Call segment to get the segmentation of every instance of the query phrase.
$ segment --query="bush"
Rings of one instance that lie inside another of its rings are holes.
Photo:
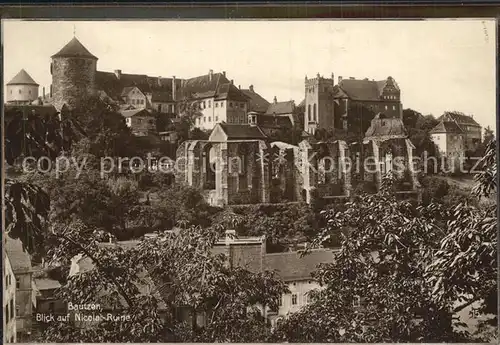
[[[425,176],[420,181],[423,189],[422,200],[424,204],[428,204],[434,200],[443,201],[443,199],[448,193],[450,189],[449,183],[444,179],[439,177],[433,176]]]

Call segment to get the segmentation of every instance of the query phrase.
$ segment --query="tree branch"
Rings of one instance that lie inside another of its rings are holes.
[[[456,313],[464,309],[477,301],[481,300],[483,298],[479,297],[476,297],[471,300],[453,309],[452,313]]]
[[[84,254],[88,256],[100,269],[113,283],[117,288],[120,294],[122,295],[129,305],[129,307],[133,307],[133,303],[131,299],[125,291],[124,289],[112,275],[108,274],[109,273],[100,266],[102,266],[99,260],[92,255],[87,249],[80,244],[76,242],[70,238],[64,235],[60,234],[54,234],[54,236],[64,239],[76,246],[84,252]]]

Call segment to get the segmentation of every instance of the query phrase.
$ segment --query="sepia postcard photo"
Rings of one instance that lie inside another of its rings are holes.
[[[3,284],[3,342],[8,343],[167,343],[171,342],[298,343],[498,342],[497,237],[497,54],[497,21],[485,18],[448,20],[315,20],[107,21],[2,20],[3,50],[3,100],[2,133],[4,218],[2,254]]]

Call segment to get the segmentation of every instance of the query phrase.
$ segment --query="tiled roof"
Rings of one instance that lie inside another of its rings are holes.
[[[220,123],[216,125],[219,125],[227,136],[227,140],[253,139],[266,139],[267,137],[258,126],[253,126],[245,124],[232,124]]]
[[[123,117],[127,118],[138,115],[147,116],[154,116],[146,109],[133,109],[131,110],[121,110],[120,112]]]
[[[446,121],[444,122],[450,121],[454,121],[458,123],[460,125],[465,125],[480,126],[472,117],[467,115],[463,114],[448,112],[437,119],[440,121]]]
[[[430,133],[454,133],[458,134],[463,132],[459,126],[454,122],[450,121],[443,121],[441,120],[435,127],[430,130]]]
[[[61,287],[61,284],[56,280],[51,279],[47,278],[34,278],[36,286],[39,291],[46,290],[56,289]]]
[[[232,84],[230,83],[226,83],[224,84],[220,84],[217,90],[215,100],[224,100],[229,99],[231,100],[244,102],[248,101],[248,97],[239,89]]]
[[[35,82],[29,74],[23,69],[21,69],[21,71],[6,85],[14,85],[18,84],[33,85],[38,86],[39,84]]]
[[[249,99],[248,109],[249,111],[253,111],[261,113],[265,113],[269,107],[270,103],[265,99],[257,93],[249,89],[242,89],[241,92],[246,95]]]
[[[298,252],[290,252],[266,254],[263,259],[263,270],[276,271],[282,279],[286,281],[306,279],[311,278],[311,274],[316,270],[318,265],[322,263],[329,263],[333,262],[334,256],[334,252],[329,250],[314,250],[302,257]]]
[[[294,101],[284,101],[286,102],[281,102],[271,103],[266,112],[266,115],[272,115],[274,114],[278,115],[283,114],[292,114],[295,108]]]
[[[293,126],[290,117],[286,116],[263,115],[257,115],[257,124],[259,127],[266,128],[292,128]]]
[[[299,104],[298,107],[305,107],[305,103],[306,103],[304,98]]]
[[[152,94],[152,99],[151,97],[152,102],[169,102],[173,101],[172,93],[168,91],[153,91]]]
[[[32,268],[30,255],[25,251],[24,252],[23,246],[21,240],[12,238],[7,234],[4,241],[5,249],[14,272],[19,271],[31,270]]]
[[[173,78],[169,78],[151,77],[146,75],[132,74],[126,74],[120,73],[119,80],[115,72],[108,72],[96,71],[96,83],[97,89],[106,92],[108,96],[114,99],[118,99],[126,88],[137,87],[143,94],[151,93],[153,97],[157,97],[159,92],[163,94],[160,98],[167,98],[172,99],[172,90]],[[182,82],[182,79],[176,79],[176,90],[180,90]]]
[[[386,118],[383,114],[379,113],[375,117],[371,122],[371,124],[365,134],[365,138],[376,137],[396,136],[405,137],[407,136],[404,125],[401,119],[396,117]]]
[[[52,56],[52,58],[59,57],[78,57],[91,58],[97,60],[97,57],[96,57],[90,53],[76,37],[74,37],[71,41],[66,44],[60,51]]]
[[[126,86],[128,87],[124,87],[121,93],[121,96],[125,96],[129,94],[131,90],[135,89],[137,87],[133,86]]]
[[[361,80],[357,79],[342,79],[338,85],[340,89],[334,89],[334,93],[335,97],[341,98],[343,93],[353,100],[370,101],[379,101],[381,96],[386,85],[390,83],[398,90],[399,88],[396,82],[389,76],[387,80],[376,81],[365,79]]]

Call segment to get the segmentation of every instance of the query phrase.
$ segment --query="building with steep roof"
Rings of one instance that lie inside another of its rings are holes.
[[[433,128],[429,132],[431,139],[434,143],[443,161],[443,168],[446,168],[452,171],[458,170],[465,160],[466,142],[466,134],[456,122],[452,121],[445,121],[443,117],[441,117],[441,121]]]
[[[437,119],[438,121],[451,122],[457,125],[462,132],[463,136],[464,144],[464,149],[474,151],[477,147],[477,145],[481,143],[482,139],[482,128],[480,124],[471,116],[467,115],[457,112],[447,112]]]
[[[34,101],[38,99],[39,95],[39,84],[35,82],[31,76],[22,68],[21,71],[9,81],[6,85],[6,102],[9,104],[30,104]]]
[[[268,109],[270,105],[270,103],[264,98],[256,92],[253,85],[249,85],[249,89],[241,89],[242,92],[249,98],[248,105],[248,111],[251,112],[255,112],[261,114],[265,114]]]
[[[121,110],[120,113],[125,119],[126,124],[131,130],[134,135],[139,136],[147,136],[151,134],[156,134],[156,120],[154,116],[149,109],[141,108],[139,109]]]
[[[4,244],[6,253],[9,258],[15,278],[16,298],[15,296],[16,306],[15,314],[16,318],[16,329],[17,335],[16,337],[18,342],[26,342],[30,340],[32,325],[32,317],[33,311],[36,307],[36,302],[33,290],[33,270],[30,255],[24,249],[22,243],[19,239],[14,239],[6,235]]]
[[[339,77],[336,85],[333,74],[331,78],[325,78],[317,74],[316,78],[305,78],[305,97],[303,104],[305,108],[304,123],[304,130],[313,135],[317,129],[342,129],[348,131],[355,131],[362,136],[366,131],[375,114],[382,113],[388,117],[402,117],[402,105],[400,101],[401,91],[395,80],[389,76],[386,80],[374,81],[376,80],[350,78],[346,79]]]

